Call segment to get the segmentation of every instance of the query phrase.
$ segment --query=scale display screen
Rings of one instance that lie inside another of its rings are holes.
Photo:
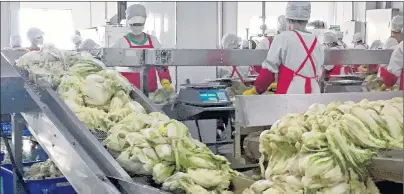
[[[227,102],[228,100],[228,98],[225,92],[226,91],[212,90],[207,90],[205,91],[199,91],[199,96],[201,101],[204,102]]]

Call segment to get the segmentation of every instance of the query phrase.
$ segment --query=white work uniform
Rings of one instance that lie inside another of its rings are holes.
[[[383,43],[382,49],[393,49],[399,44],[397,40],[393,37],[389,37],[384,44]],[[380,64],[379,67],[377,76],[380,77],[381,67],[385,67],[388,65],[386,64]]]
[[[403,90],[404,85],[403,68],[403,42],[400,42],[399,44],[394,50],[391,56],[389,63],[386,67],[386,70],[394,75],[399,77],[396,84],[399,84],[400,88],[400,90]]]
[[[389,37],[383,45],[382,49],[392,49],[394,47],[399,44],[397,40],[393,37]]]
[[[256,50],[257,49],[269,49],[271,45],[273,40],[271,38],[267,37],[263,39],[258,43]]]
[[[317,79],[321,72],[322,66],[324,62],[324,49],[317,41],[315,35],[307,32],[302,32],[295,30],[297,31],[285,31],[275,37],[272,43],[271,48],[268,53],[266,60],[262,64],[263,67],[276,74],[278,73],[278,89],[285,79],[290,79],[290,77],[283,77],[282,72],[279,70],[286,68],[294,72],[294,76],[287,87],[286,92],[288,94],[305,94],[305,86],[311,86],[311,93],[320,93],[320,88]],[[296,32],[301,36],[303,41],[307,47],[307,49],[304,46]],[[315,41],[316,42],[314,48],[310,49]],[[312,50],[309,54],[307,50]],[[306,62],[302,65],[301,65],[304,61]],[[305,85],[307,79],[307,85]]]

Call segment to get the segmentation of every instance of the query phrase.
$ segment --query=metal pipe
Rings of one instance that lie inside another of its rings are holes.
[[[121,22],[121,20],[126,19],[126,16],[125,11],[127,7],[127,2],[125,1],[118,1],[117,4],[117,11],[118,21],[117,21],[119,25]]]
[[[266,6],[266,2],[264,0],[262,3],[262,17],[261,15],[262,19],[262,32],[263,36],[265,34],[266,26],[265,22],[266,18],[265,11]]]
[[[108,20],[108,6],[107,2],[104,3],[105,9],[104,13],[105,11],[105,21],[107,24]]]
[[[223,36],[223,3],[221,0],[217,5],[218,23],[218,40],[219,50],[222,46],[221,43],[221,39]],[[217,67],[215,68],[216,74],[216,78],[219,78],[219,67]]]

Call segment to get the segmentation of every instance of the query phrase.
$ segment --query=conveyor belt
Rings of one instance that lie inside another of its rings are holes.
[[[30,81],[25,77],[20,75],[27,75],[23,71],[17,70],[11,65],[15,60],[15,56],[7,56],[6,52],[2,53],[4,58],[11,63],[5,63],[2,59],[1,69],[2,69],[1,79],[13,78],[9,84],[16,80],[18,84],[14,84],[13,87],[8,87],[11,96],[5,101],[1,101],[3,108],[3,104],[18,104],[10,99],[16,98],[17,93],[12,90],[25,91],[25,98],[31,99],[34,105],[35,111],[29,111],[33,108],[27,109],[20,108],[16,110],[10,110],[6,112],[20,112],[27,124],[30,131],[38,142],[45,150],[77,192],[86,194],[93,193],[101,194],[104,193],[165,193],[163,191],[141,183],[135,182],[115,160],[103,146],[92,134],[89,129],[85,126],[65,104],[51,87],[39,86]],[[151,112],[160,111],[153,107],[149,101],[135,88],[131,94],[131,96],[144,106],[147,111]],[[7,74],[3,72],[3,69],[7,70]],[[3,86],[2,88],[2,98],[3,96]]]

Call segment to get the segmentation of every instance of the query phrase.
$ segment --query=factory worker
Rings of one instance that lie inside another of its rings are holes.
[[[77,35],[75,35],[72,37],[72,41],[75,46],[75,47],[77,50],[82,42],[82,40],[81,36]]]
[[[230,67],[227,66],[219,67],[218,71],[219,77],[220,78],[239,78],[241,82],[244,82],[244,78],[248,77],[248,67],[242,66],[238,67],[234,65]],[[241,40],[237,35],[231,33],[227,33],[222,37],[221,41],[221,45],[223,49],[236,49],[240,48],[240,44]]]
[[[147,49],[160,48],[161,46],[158,40],[155,36],[150,35],[143,32],[145,23],[147,17],[146,10],[144,6],[139,4],[133,4],[126,9],[126,23],[130,30],[131,31],[119,39],[110,47],[115,48],[126,48],[143,49]],[[157,83],[157,74],[160,81],[161,87],[169,91],[173,91],[173,88],[171,86],[171,80],[170,73],[167,67],[151,67],[148,72],[148,81],[147,81],[149,93],[155,92],[158,88]],[[117,68],[118,71],[121,71],[121,74],[128,79],[128,81],[140,89],[140,72],[129,72],[132,70],[125,68]]]
[[[38,51],[40,50],[40,46],[43,45],[44,41],[43,35],[44,37],[44,32],[38,28],[34,27],[33,27],[29,29],[27,33],[27,37],[31,44],[27,49],[30,51]]]
[[[354,49],[368,49],[369,47],[368,45],[364,43],[363,38],[363,36],[359,33],[357,33],[353,35],[352,43],[354,44]]]
[[[279,34],[287,30],[287,24],[286,19],[284,15],[282,15],[278,17],[277,22],[277,34]],[[273,40],[269,37],[266,37],[266,38],[260,41],[257,47],[257,49],[269,49],[271,44]]]
[[[339,31],[335,31],[337,32],[335,33],[337,37],[338,40],[338,44],[344,48],[345,49],[349,48],[347,46],[343,41],[343,32]]]
[[[380,76],[382,79],[384,83],[382,87],[384,88],[388,88],[392,87],[397,81],[399,77],[400,81],[399,82],[400,90],[404,90],[404,85],[403,64],[403,41],[401,41],[396,47],[393,52],[391,56],[389,64],[385,67],[386,71],[382,72],[381,72]]]
[[[399,15],[394,17],[393,18],[391,21],[391,36],[387,39],[382,48],[385,49],[392,49],[402,41],[404,37],[404,34],[401,32],[403,28],[403,16]]]
[[[350,66],[344,65],[327,65],[326,67],[325,65],[326,72],[328,76],[328,78],[330,78],[334,75],[347,75],[352,74],[352,69]],[[324,38],[323,43],[326,47],[327,48],[333,50],[343,49],[343,47],[338,44],[338,39],[336,35],[332,32],[327,32],[323,34]]]
[[[261,94],[265,92],[270,84],[275,80],[274,74],[278,74],[277,94],[301,94],[320,93],[320,88],[317,79],[321,72],[322,66],[324,62],[324,49],[317,41],[317,37],[306,30],[306,26],[311,14],[311,2],[288,2],[286,9],[285,17],[287,19],[289,31],[283,32],[275,37],[267,56],[266,60],[262,64],[262,69],[254,84],[255,88],[248,90],[244,93],[246,95]]]

